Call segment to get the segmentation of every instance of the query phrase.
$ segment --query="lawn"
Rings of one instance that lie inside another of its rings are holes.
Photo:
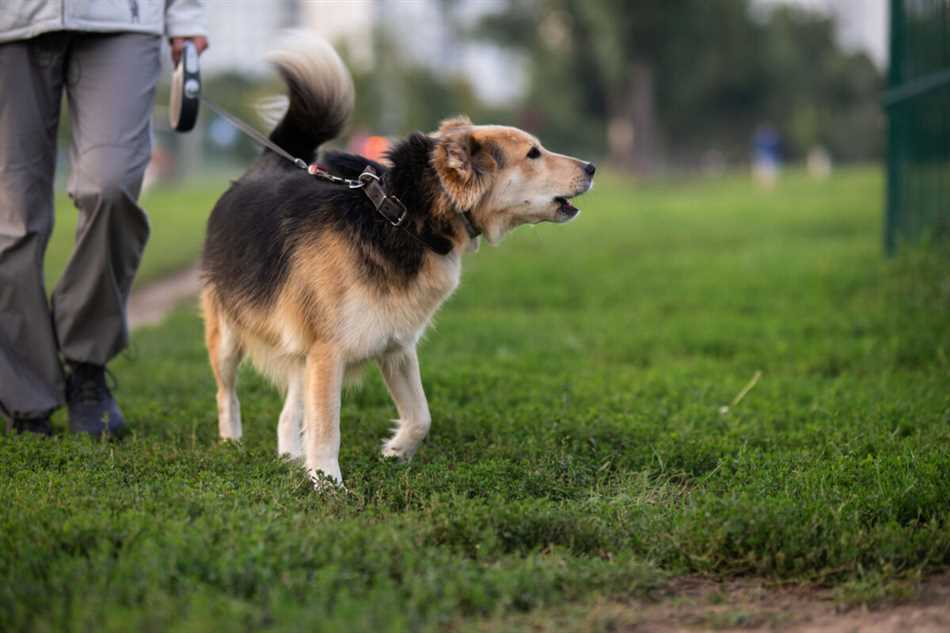
[[[238,445],[218,443],[213,388],[194,307],[179,311],[160,327],[135,333],[133,350],[115,363],[120,398],[135,432],[121,444],[99,444],[62,434],[51,441],[0,437],[0,631],[342,631],[588,629],[590,605],[641,598],[684,573],[720,578],[744,576],[838,588],[845,600],[874,600],[896,584],[950,564],[950,288],[945,257],[935,248],[885,261],[880,244],[882,181],[877,170],[860,168],[820,182],[793,173],[772,193],[758,190],[744,177],[635,186],[608,176],[581,202],[585,212],[572,225],[529,228],[468,258],[462,286],[438,317],[419,353],[434,420],[431,435],[409,466],[384,461],[377,452],[395,414],[376,370],[344,398],[341,464],[348,492],[313,492],[302,469],[275,457],[278,396],[249,370],[241,375],[246,438]],[[733,401],[758,371],[762,378],[724,415],[720,409]]]

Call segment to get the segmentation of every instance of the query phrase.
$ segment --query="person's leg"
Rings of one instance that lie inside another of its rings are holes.
[[[97,435],[107,428],[114,432],[124,423],[106,386],[102,368],[128,344],[126,303],[149,233],[148,217],[137,203],[144,173],[150,157],[150,120],[159,68],[160,36],[125,33],[119,34],[79,34],[73,43],[68,63],[66,87],[73,131],[72,164],[69,192],[79,212],[76,246],[65,272],[53,294],[53,315],[61,353],[74,370],[67,388],[72,428]]]
[[[150,119],[159,71],[160,37],[151,35],[126,33],[105,35],[83,33],[74,41],[68,67],[67,93],[73,132],[72,161],[69,193],[79,212],[75,251],[53,296],[54,318],[62,355],[68,361],[104,365],[127,345],[126,302],[149,232],[147,215],[137,204],[144,172],[150,158]]]
[[[0,413],[14,419],[43,418],[63,403],[63,377],[43,277],[43,257],[53,224],[53,185],[56,151],[56,135],[63,82],[63,61],[69,38],[68,34],[54,33],[23,41],[0,44]]]

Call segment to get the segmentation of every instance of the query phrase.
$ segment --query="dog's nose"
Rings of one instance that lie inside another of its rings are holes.
[[[592,176],[595,174],[596,168],[595,164],[591,162],[587,162],[584,168],[584,169],[586,173],[590,176]]]

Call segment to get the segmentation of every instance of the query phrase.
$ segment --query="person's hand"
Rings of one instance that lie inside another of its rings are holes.
[[[189,41],[193,42],[199,55],[209,47],[208,40],[205,36],[188,36],[186,37],[175,37],[170,39],[171,54],[173,66],[177,66],[181,57],[184,48],[185,42]]]

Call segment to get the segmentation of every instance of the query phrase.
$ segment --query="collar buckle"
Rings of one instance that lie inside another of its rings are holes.
[[[408,213],[406,206],[396,196],[386,195],[377,209],[390,224],[395,227],[400,227],[406,218]],[[382,211],[385,205],[395,206],[396,214],[390,215]]]
[[[359,176],[355,186],[350,188],[362,188],[380,215],[384,218],[394,227],[401,227],[408,214],[407,208],[396,196],[387,194],[382,185],[380,177],[371,166],[367,166]]]
[[[349,188],[352,189],[363,188],[374,182],[378,184],[380,183],[380,179],[371,166],[367,166],[363,172],[359,176],[357,180],[349,182]]]

